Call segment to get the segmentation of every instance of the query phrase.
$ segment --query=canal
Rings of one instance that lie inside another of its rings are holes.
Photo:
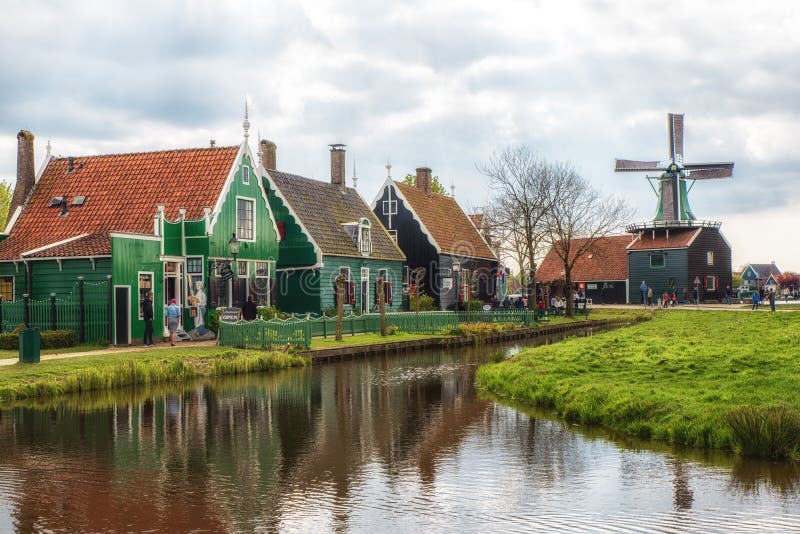
[[[315,532],[628,531],[782,532],[799,529],[800,520],[800,470],[792,464],[746,461],[727,454],[706,454],[629,441],[597,431],[548,420],[545,416],[484,399],[474,388],[474,371],[497,351],[514,352],[517,344],[389,356],[322,365],[272,374],[60,400],[51,406],[22,406],[0,412],[0,531],[28,532],[226,532],[281,531]]]

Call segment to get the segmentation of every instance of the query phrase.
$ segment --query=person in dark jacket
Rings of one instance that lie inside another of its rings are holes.
[[[143,318],[145,325],[143,343],[144,346],[149,347],[155,346],[153,339],[153,320],[154,316],[152,300],[153,296],[152,292],[148,292],[143,302]]]
[[[252,295],[249,295],[247,301],[242,308],[241,313],[243,319],[247,321],[252,321],[256,319],[257,315],[257,306]]]

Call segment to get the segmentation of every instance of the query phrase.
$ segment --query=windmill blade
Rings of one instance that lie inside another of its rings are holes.
[[[715,179],[727,178],[732,177],[734,164],[733,162],[725,162],[721,163],[697,164],[686,164],[683,169],[688,179],[696,180]]]
[[[660,166],[660,162],[656,161],[645,161],[625,160],[615,159],[615,172],[635,172],[658,171],[662,171],[666,170],[664,166]]]
[[[684,114],[676,114],[668,113],[668,134],[669,154],[672,161],[682,166],[683,161],[683,143],[684,121]]]

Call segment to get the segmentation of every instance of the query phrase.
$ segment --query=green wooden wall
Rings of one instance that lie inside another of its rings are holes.
[[[163,313],[162,303],[164,298],[163,291],[163,264],[160,260],[160,241],[113,237],[112,242],[112,282],[114,286],[128,286],[130,290],[131,304],[129,312],[131,323],[131,340],[142,339],[144,330],[144,322],[139,319],[139,311],[138,276],[140,271],[153,273],[154,313],[154,336],[162,335]]]
[[[89,259],[63,259],[60,268],[56,260],[41,260],[29,261],[32,285],[31,292],[31,299],[38,300],[47,298],[54,292],[59,298],[70,294],[76,287],[78,276],[83,276],[85,281],[93,283],[105,281],[112,272],[110,258],[97,258],[93,266]],[[22,262],[17,262],[16,268],[13,262],[1,262],[0,267],[0,276],[14,276],[14,300],[22,299],[27,287],[27,276],[25,266]]]
[[[688,277],[688,249],[670,249],[663,251],[631,251],[628,255],[629,291],[629,303],[634,304],[641,304],[640,287],[643,280],[653,289],[653,296],[655,300],[665,291],[672,292],[674,288],[670,288],[670,279],[674,280],[675,290],[679,299],[683,299],[683,290],[687,285]],[[650,256],[657,253],[666,253],[664,267],[650,268]]]
[[[269,181],[263,180],[264,186],[268,191],[268,196],[271,209],[276,221],[284,225],[284,238],[280,243],[280,252],[278,262],[278,268],[316,265],[317,260],[313,245],[305,233],[286,207],[281,198],[276,195],[274,190],[269,190]]]
[[[338,274],[341,267],[349,267],[351,272],[351,280],[356,282],[356,298],[357,302],[355,306],[345,306],[345,312],[361,310],[361,297],[360,288],[362,267],[369,268],[369,309],[371,310],[374,304],[374,287],[380,269],[384,268],[388,269],[389,280],[392,284],[393,296],[393,303],[391,307],[387,306],[387,310],[400,312],[402,303],[402,287],[403,263],[398,261],[376,260],[372,259],[336,256],[324,256],[324,265],[320,270],[320,302],[321,310],[333,308],[335,304],[333,287],[335,278]]]

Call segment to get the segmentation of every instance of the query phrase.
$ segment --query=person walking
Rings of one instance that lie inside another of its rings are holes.
[[[176,303],[176,299],[172,298],[169,305],[165,307],[165,316],[167,319],[167,325],[170,337],[171,346],[175,346],[177,338],[177,330],[181,316],[181,312],[179,307]]]
[[[775,313],[776,297],[776,292],[772,289],[770,289],[768,297],[771,311]]]
[[[648,291],[648,287],[644,280],[643,281],[640,287],[641,297],[641,301],[644,306],[646,303],[646,299]]]
[[[652,308],[653,296],[653,292],[652,287],[648,287],[647,292],[647,305]]]
[[[726,290],[725,294],[726,298],[726,304],[730,306],[731,302],[732,291],[730,286],[726,286]]]
[[[151,347],[155,346],[153,339],[153,321],[154,317],[153,304],[152,300],[153,296],[152,292],[147,292],[142,305],[142,313],[145,326],[144,330],[143,345],[146,347]]]
[[[754,291],[752,295],[752,306],[751,310],[757,310],[759,305],[760,300],[760,296],[758,291]]]

